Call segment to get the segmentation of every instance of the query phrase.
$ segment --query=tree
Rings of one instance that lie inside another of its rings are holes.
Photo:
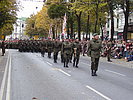
[[[48,14],[51,19],[53,19],[55,23],[61,23],[62,24],[62,20],[63,20],[63,18],[66,12],[67,12],[67,7],[65,5],[59,2],[59,3],[54,3],[54,4],[49,5],[49,7],[48,7]],[[55,38],[55,30],[57,30],[57,29],[60,26],[56,24],[52,24],[52,32],[53,32],[53,38]],[[60,29],[62,29],[62,25],[61,25],[61,28]],[[56,28],[56,29],[55,28]],[[57,31],[56,32],[57,32]]]
[[[77,31],[78,29],[78,37],[80,41],[81,39],[81,20],[82,10],[80,8],[82,4],[82,1],[78,0],[76,1],[72,3],[71,2],[72,6],[71,9],[74,13],[77,19],[78,27]]]
[[[0,28],[1,34],[5,35],[9,35],[9,32],[11,34],[13,29],[13,25],[16,21],[17,17],[16,18],[17,5],[16,0],[1,0],[0,3]]]

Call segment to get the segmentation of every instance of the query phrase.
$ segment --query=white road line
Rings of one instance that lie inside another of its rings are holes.
[[[51,67],[52,65],[52,64],[48,62],[46,63],[49,64]]]
[[[10,55],[9,65],[8,78],[7,83],[7,87],[6,96],[6,100],[10,100],[11,88],[11,57]]]
[[[7,61],[5,69],[4,74],[2,81],[1,87],[0,90],[0,100],[4,99],[3,98],[4,91],[6,79],[8,69],[9,61],[9,54],[7,60]]]
[[[126,76],[126,75],[113,71],[105,69],[105,71],[109,72],[122,76]]]
[[[68,76],[72,76],[71,75],[60,69],[59,70],[59,71]]]
[[[86,87],[96,93],[101,96],[105,99],[108,100],[112,100],[112,99],[104,95],[91,87],[87,85]]]
[[[86,63],[82,62],[80,63],[84,64],[88,66],[92,66]]]

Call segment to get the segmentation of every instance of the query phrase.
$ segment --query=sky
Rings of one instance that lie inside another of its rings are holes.
[[[19,9],[19,12],[17,12],[18,18],[25,17],[30,17],[31,14],[35,14],[42,9],[44,3],[42,1],[44,0],[17,0],[21,3],[18,5],[22,5],[18,7],[22,9]]]

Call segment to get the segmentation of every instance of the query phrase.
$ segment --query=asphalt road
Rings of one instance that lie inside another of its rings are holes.
[[[1,84],[0,96],[0,100],[133,100],[133,69],[129,68],[123,67],[117,64],[105,62],[100,62],[99,66],[98,75],[97,77],[93,77],[91,76],[90,67],[90,58],[81,56],[80,62],[79,64],[79,68],[73,68],[71,63],[69,64],[69,68],[64,68],[62,62],[61,64],[60,59],[59,57],[58,62],[57,64],[53,63],[53,59],[51,59],[47,58],[47,53],[44,58],[38,53],[21,53],[16,50],[9,50],[9,55],[6,56],[8,62],[4,64],[6,69],[2,69],[3,73],[0,78]]]

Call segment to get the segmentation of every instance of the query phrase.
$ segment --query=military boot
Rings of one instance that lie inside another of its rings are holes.
[[[91,70],[91,75],[94,76],[94,70]]]
[[[96,71],[96,69],[94,72],[94,76],[97,76]]]

